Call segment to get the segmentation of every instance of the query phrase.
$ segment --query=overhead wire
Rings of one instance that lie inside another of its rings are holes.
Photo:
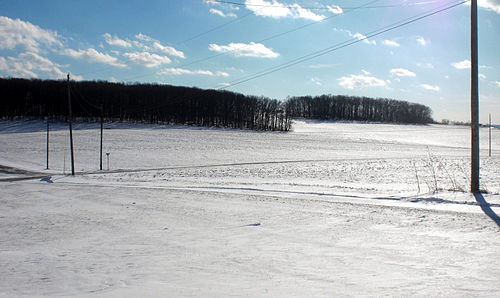
[[[308,23],[300,26],[265,38],[257,41],[257,43],[262,43],[285,35],[308,27],[331,19],[351,12],[355,11],[373,3],[381,1],[382,0],[372,0],[362,5],[355,7],[351,8],[347,10],[341,14],[335,14],[326,18],[321,20]],[[218,57],[231,54],[233,52],[245,49],[250,47],[251,45],[247,44],[240,47],[235,48],[228,52],[224,52],[212,55],[187,63],[177,66],[177,68],[181,68],[193,65],[199,63],[207,61]],[[125,80],[135,79],[150,76],[156,74],[156,71],[151,73],[130,77]]]
[[[298,64],[346,47],[360,42],[407,25],[448,10],[470,1],[471,0],[464,0],[449,6],[431,11],[425,12],[417,15],[397,22],[370,32],[366,34],[361,38],[353,38],[326,48],[292,60],[245,77],[241,79],[230,82],[229,84],[221,87],[215,87],[214,89],[222,90],[256,79]]]
[[[196,39],[205,35],[216,31],[227,26],[240,21],[243,19],[253,15],[253,11],[249,13],[242,16],[227,22],[221,24],[214,27],[210,29],[194,35],[188,38],[181,41],[176,42],[171,45],[175,46],[178,46],[186,43]],[[80,73],[75,73],[75,75],[83,76],[84,75],[93,74],[105,71],[113,68],[116,66],[107,66],[97,70]]]
[[[213,2],[238,6],[249,7],[271,8],[284,9],[295,9],[299,8],[297,4],[293,5],[286,5],[279,3],[273,5],[260,4],[244,3],[232,1],[218,0],[210,0]],[[404,3],[398,4],[388,5],[368,6],[364,7],[365,9],[374,8],[379,8],[400,7],[427,4],[440,2],[437,0],[432,1],[421,1],[413,3]],[[327,6],[325,7],[305,7],[299,6],[303,9],[314,10],[329,10],[332,8]],[[351,9],[354,7],[341,7],[347,9]]]

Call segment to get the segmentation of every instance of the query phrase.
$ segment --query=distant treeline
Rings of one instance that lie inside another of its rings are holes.
[[[325,120],[343,120],[409,123],[432,123],[432,111],[426,106],[398,100],[334,95],[292,97],[283,102],[263,97],[248,96],[233,92],[154,84],[135,84],[113,83],[102,81],[70,81],[70,92],[72,99],[72,112],[75,119],[97,121],[102,118],[106,121],[117,121],[180,124],[274,131],[288,131],[291,127],[292,118],[305,118]],[[1,99],[0,104],[0,117],[4,119],[49,117],[53,119],[65,120],[68,114],[68,95],[67,82],[63,80],[7,79],[0,78]]]
[[[102,115],[106,121],[122,121],[156,123],[166,123],[259,130],[278,131],[288,131],[291,126],[291,120],[285,112],[283,105],[280,101],[263,97],[247,96],[233,92],[202,89],[153,84],[133,84],[113,83],[102,81],[71,81],[70,86],[72,101],[72,113],[74,118],[88,120],[98,120]],[[65,119],[68,114],[68,97],[66,81],[28,79],[0,79],[0,87],[2,99],[0,103],[1,118],[30,117],[49,117],[61,119]]]
[[[433,122],[431,109],[424,105],[391,99],[377,98],[358,97],[339,95],[324,95],[315,97],[307,96],[289,98],[286,103],[287,105],[287,112],[290,117],[300,117],[313,119],[330,120],[372,121],[381,122],[411,123],[418,124],[430,123]]]

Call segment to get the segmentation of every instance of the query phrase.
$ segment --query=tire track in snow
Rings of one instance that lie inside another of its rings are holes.
[[[316,162],[346,161],[363,161],[386,160],[400,160],[411,159],[407,157],[392,157],[390,158],[347,158],[325,159],[296,160],[270,161],[247,162],[235,163],[205,165],[183,166],[164,167],[156,168],[132,169],[121,169],[106,171],[97,171],[81,172],[77,172],[77,174],[89,175],[100,174],[130,173],[171,170],[186,169],[212,168],[219,167],[243,166],[252,165],[260,165],[283,164],[303,163]]]

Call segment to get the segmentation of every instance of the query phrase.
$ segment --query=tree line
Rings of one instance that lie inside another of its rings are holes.
[[[272,131],[288,131],[291,126],[291,120],[286,113],[280,101],[263,97],[249,96],[227,91],[210,90],[154,84],[135,84],[113,83],[102,81],[70,81],[70,94],[72,98],[72,113],[74,118],[85,120],[97,120],[102,117],[107,121],[119,121],[182,124],[212,127],[220,127]],[[2,90],[2,99],[0,103],[0,117],[10,119],[18,117],[48,117],[65,120],[68,113],[68,99],[67,82],[59,80],[17,79],[0,79],[0,90]]]
[[[398,100],[382,98],[373,98],[339,95],[323,95],[314,97],[310,96],[292,97],[286,101],[286,106],[287,114],[291,117],[299,117],[312,119],[331,120],[366,121],[385,122],[423,124],[433,122],[431,109],[424,105]]]
[[[423,105],[390,99],[332,95],[290,97],[283,101],[263,97],[249,96],[233,92],[154,84],[136,84],[114,83],[102,81],[70,81],[70,94],[72,98],[72,113],[74,118],[89,121],[97,121],[102,118],[106,121],[120,121],[154,123],[165,123],[271,131],[287,131],[291,129],[292,118],[304,118],[324,120],[341,120],[409,123],[433,123],[431,108]],[[0,117],[4,119],[25,118],[42,118],[49,117],[53,119],[65,120],[68,114],[68,95],[67,82],[63,80],[51,80],[0,78],[0,88],[2,96],[0,103]]]

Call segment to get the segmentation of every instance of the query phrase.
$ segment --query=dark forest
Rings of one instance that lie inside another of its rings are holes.
[[[107,121],[180,124],[213,127],[220,127],[269,131],[287,131],[291,129],[292,118],[304,118],[324,120],[343,120],[409,123],[428,123],[433,121],[430,108],[423,105],[388,99],[332,95],[293,97],[283,101],[261,97],[244,95],[234,92],[154,84],[135,84],[113,83],[102,81],[70,81],[70,95],[72,99],[72,113],[74,118],[83,121],[98,121],[102,118]],[[0,118],[5,119],[32,118],[48,118],[56,120],[66,120],[68,113],[68,83],[62,80],[14,79],[0,79],[1,100],[0,105]]]

